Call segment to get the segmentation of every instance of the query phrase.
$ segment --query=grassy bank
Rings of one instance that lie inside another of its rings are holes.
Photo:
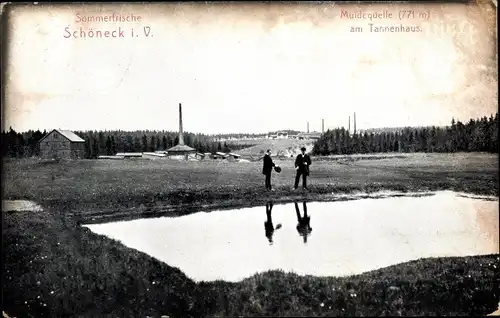
[[[372,192],[380,190],[417,191],[448,189],[479,194],[498,195],[498,156],[485,154],[411,154],[379,159],[375,156],[362,160],[332,160],[332,158],[314,159],[309,180],[310,192],[292,191],[294,177],[293,160],[275,162],[283,168],[282,174],[273,174],[274,193],[265,191],[261,162],[240,163],[219,161],[181,162],[166,160],[128,160],[124,161],[88,160],[62,162],[57,164],[45,163],[35,160],[23,160],[4,163],[4,199],[30,199],[68,214],[79,215],[83,218],[120,213],[143,215],[163,213],[189,213],[200,209],[264,204],[269,198],[277,202],[290,202],[296,199],[306,198],[310,200],[329,200],[332,193]]]
[[[276,271],[259,274],[238,283],[215,282],[211,283],[194,283],[179,270],[116,242],[65,221],[56,210],[34,213],[28,211],[4,214],[4,251],[3,255],[4,273],[3,294],[5,312],[18,317],[93,317],[98,316],[139,317],[167,315],[172,317],[292,315],[343,316],[366,315],[485,315],[495,310],[500,296],[499,255],[459,258],[429,259],[407,263],[356,276],[344,278],[326,278],[303,276]]]
[[[314,159],[311,169],[311,192],[290,191],[294,176],[293,161],[277,162],[284,168],[282,173],[273,175],[276,192],[264,192],[260,163],[149,161],[138,160],[122,161],[73,161],[49,164],[34,160],[5,161],[3,180],[4,199],[32,199],[47,208],[42,212],[23,212],[3,213],[4,310],[12,316],[23,317],[139,317],[167,315],[172,317],[310,315],[317,316],[394,315],[483,315],[495,311],[500,297],[499,255],[458,258],[425,259],[346,278],[310,277],[275,271],[258,274],[238,283],[215,282],[209,283],[194,283],[179,270],[77,225],[77,221],[85,221],[101,217],[115,218],[119,213],[132,217],[157,214],[182,214],[206,207],[216,208],[260,204],[272,198],[275,202],[285,202],[300,198],[329,200],[332,193],[385,190],[416,191],[447,189],[498,196],[498,156],[479,154],[418,154],[391,158],[365,158],[353,160],[342,158]]]

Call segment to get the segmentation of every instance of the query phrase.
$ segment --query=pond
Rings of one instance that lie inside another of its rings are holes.
[[[180,217],[165,217],[99,224],[85,225],[92,231],[120,241],[126,246],[141,251],[182,270],[186,275],[196,281],[211,281],[215,280],[238,281],[260,272],[278,269],[303,275],[330,276],[344,276],[357,274],[421,258],[445,256],[467,256],[499,253],[499,213],[498,198],[465,195],[448,191],[442,191],[426,195],[382,196],[330,202],[299,202],[281,205],[269,203],[265,206],[258,207],[195,213]]]

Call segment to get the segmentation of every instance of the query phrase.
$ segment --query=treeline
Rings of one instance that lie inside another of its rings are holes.
[[[247,138],[251,139],[260,138],[267,136],[267,134],[242,134],[234,133],[231,133],[227,134],[215,134],[211,136],[216,140],[221,139],[228,139],[232,138],[239,139]]]
[[[113,155],[120,152],[150,152],[166,150],[178,144],[179,141],[178,132],[162,131],[136,131],[132,132],[118,131],[76,131],[74,132],[85,140],[85,158],[95,158],[100,155]],[[214,153],[219,151],[226,152],[233,151],[227,143],[214,142],[213,137],[208,135],[185,132],[183,135],[184,144],[193,148],[202,153],[209,152]]]
[[[39,155],[39,151],[40,151],[38,142],[42,138],[48,133],[46,131],[42,132],[38,130],[34,131],[31,130],[27,132],[23,133],[19,133],[10,128],[8,132],[2,132],[1,137],[1,153],[2,157],[28,157],[35,156]]]
[[[326,131],[315,144],[313,148],[313,154],[318,155],[365,153],[392,152],[483,152],[498,153],[498,113],[493,117],[484,117],[476,120],[472,119],[466,124],[452,119],[450,126],[442,127],[431,126],[433,127],[404,128],[399,131],[372,133],[351,134],[343,128]]]
[[[343,128],[326,131],[315,144],[313,148],[313,154],[318,155],[390,152],[483,152],[498,153],[498,113],[493,117],[484,117],[464,124],[459,121],[452,120],[451,125],[446,127],[434,127],[405,128],[399,131],[351,134]],[[75,133],[85,140],[85,158],[96,158],[100,155],[113,155],[119,152],[149,152],[165,150],[178,144],[178,133],[166,131],[146,131],[133,132],[119,131],[75,131]],[[1,133],[1,157],[28,157],[40,155],[39,142],[48,132],[39,130],[20,133],[11,128],[6,132]],[[197,134],[186,132],[184,136],[184,143],[202,153],[229,152],[236,151],[250,146],[241,144],[214,141],[214,135]]]
[[[140,131],[131,132],[121,131],[75,131],[73,132],[85,140],[85,158],[96,158],[100,155],[113,155],[120,152],[152,152],[165,150],[178,144],[178,132],[160,131],[147,131]],[[40,155],[39,142],[48,132],[35,131],[31,130],[27,132],[19,133],[10,128],[9,132],[2,132],[1,138],[2,142],[2,157],[27,157],[36,156]],[[212,136],[202,134],[184,133],[184,143],[202,153],[209,152],[213,153],[218,152],[228,152],[235,151],[248,146],[244,145],[237,145],[224,142],[214,142]]]

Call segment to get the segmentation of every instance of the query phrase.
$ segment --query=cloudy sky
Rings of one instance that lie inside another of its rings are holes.
[[[336,5],[332,4],[270,5],[247,4],[227,5],[182,4],[55,6],[11,7],[4,124],[18,130],[59,128],[76,130],[97,129],[142,129],[177,130],[179,101],[183,104],[185,130],[204,133],[259,132],[282,129],[305,130],[308,120],[312,130],[320,130],[322,117],[327,128],[347,126],[348,116],[356,111],[358,128],[367,128],[415,125],[446,125],[453,117],[464,120],[492,114],[498,110],[498,75],[492,39],[488,32],[490,19],[478,7],[461,5]],[[392,19],[372,21],[375,25],[421,26],[423,33],[370,33],[369,20],[352,20],[339,17],[342,9],[350,12],[392,12]],[[72,31],[123,30],[124,38],[65,38],[65,27]],[[113,15],[141,15],[141,22],[80,22],[77,18]],[[397,17],[401,10],[429,13],[430,19],[415,18],[399,21]],[[351,26],[363,27],[363,33],[350,32]],[[150,37],[144,37],[144,27],[150,27]]]

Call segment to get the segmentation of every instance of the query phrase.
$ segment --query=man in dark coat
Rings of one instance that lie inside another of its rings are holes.
[[[297,171],[295,180],[294,189],[298,188],[299,181],[301,176],[302,176],[303,183],[302,184],[304,189],[308,190],[307,185],[307,176],[309,176],[309,167],[311,164],[311,160],[308,154],[305,153],[306,149],[307,148],[303,147],[301,149],[301,154],[297,155],[295,162],[295,167],[296,171]]]
[[[272,171],[275,166],[275,165],[272,160],[271,155],[271,151],[269,148],[263,158],[263,168],[262,172],[265,176],[265,185],[267,190],[272,190],[271,181],[271,175]]]

